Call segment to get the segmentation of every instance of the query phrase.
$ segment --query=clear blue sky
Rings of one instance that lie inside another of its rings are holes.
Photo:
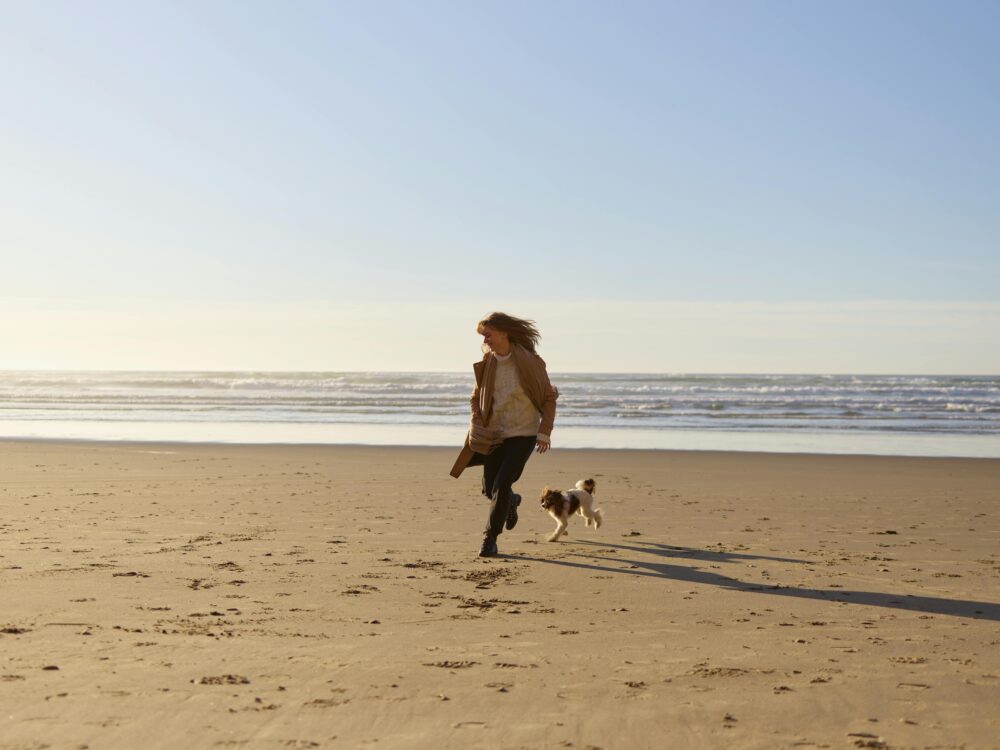
[[[22,301],[26,326],[57,309],[77,314],[138,300],[153,306],[335,304],[435,302],[532,314],[532,305],[569,299],[614,307],[621,302],[732,304],[904,302],[936,304],[979,303],[986,312],[963,323],[993,329],[1000,293],[1000,4],[993,2],[171,2],[8,2],[0,4],[0,296]],[[10,357],[1,366],[94,365],[98,363]],[[651,363],[647,369],[689,369],[682,358]],[[995,357],[964,367],[995,371]]]

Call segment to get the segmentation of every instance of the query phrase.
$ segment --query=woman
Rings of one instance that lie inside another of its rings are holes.
[[[477,324],[477,332],[483,336],[483,359],[473,366],[476,383],[470,400],[471,422],[466,442],[451,472],[457,478],[468,465],[483,465],[482,493],[491,500],[489,518],[479,556],[490,557],[498,555],[496,540],[505,527],[510,531],[518,521],[517,508],[521,498],[512,490],[533,450],[543,453],[549,449],[558,393],[549,381],[544,362],[535,351],[540,335],[533,322],[495,311]]]

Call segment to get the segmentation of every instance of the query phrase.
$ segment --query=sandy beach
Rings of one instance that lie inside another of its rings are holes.
[[[645,451],[557,450],[531,460],[517,488],[525,497],[519,526],[500,538],[500,559],[476,557],[487,510],[473,468],[457,481],[447,475],[456,450],[432,448],[257,446],[20,441],[0,443],[0,583],[4,595],[0,621],[0,750],[55,748],[572,748],[797,747],[1000,748],[1000,460]],[[564,488],[583,477],[595,477],[606,524],[596,533],[574,518],[564,542],[544,541],[555,525],[536,505],[543,484]]]

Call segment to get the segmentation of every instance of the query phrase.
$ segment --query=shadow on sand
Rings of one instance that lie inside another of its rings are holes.
[[[751,583],[693,567],[657,561],[663,558],[679,558],[712,562],[724,562],[736,560],[766,560],[803,563],[808,561],[785,558],[678,547],[642,541],[640,546],[577,540],[559,543],[587,546],[597,551],[611,548],[648,555],[654,555],[658,560],[633,559],[573,551],[573,556],[597,562],[580,562],[515,554],[503,557],[573,568],[715,586],[738,591],[882,607],[901,610],[995,621],[1000,621],[1000,604],[992,602],[839,589],[818,589]],[[598,563],[612,563],[631,566],[625,569]]]

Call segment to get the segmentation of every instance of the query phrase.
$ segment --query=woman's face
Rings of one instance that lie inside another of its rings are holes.
[[[483,344],[495,353],[506,354],[509,350],[509,338],[505,332],[496,329],[486,324],[483,328]]]

